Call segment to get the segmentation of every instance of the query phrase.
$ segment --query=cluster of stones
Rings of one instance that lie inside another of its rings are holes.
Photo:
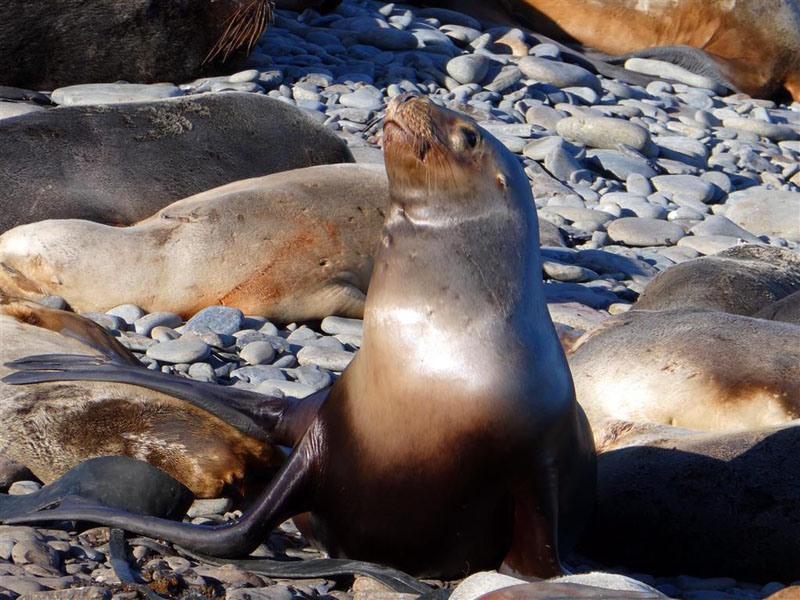
[[[186,322],[177,314],[169,312],[155,312],[147,314],[137,306],[128,304],[113,308],[106,313],[85,313],[84,316],[105,327],[149,369],[188,377],[200,381],[232,386],[274,396],[302,398],[331,385],[348,364],[361,344],[362,324],[360,320],[329,316],[321,321],[321,333],[306,325],[290,324],[284,328],[279,328],[264,317],[246,316],[238,309],[216,305],[202,310]]]
[[[121,581],[111,565],[107,528],[89,529],[78,534],[59,530],[16,526],[0,526],[0,599],[22,598],[33,600],[133,600],[144,597],[142,593]],[[181,556],[170,547],[146,538],[134,538],[128,541],[129,551],[127,559],[141,576],[141,582],[162,597],[223,598],[227,600],[288,600],[326,597],[332,600],[350,598],[349,584],[325,579],[279,580],[246,571],[232,564],[218,566],[206,564]],[[265,558],[320,558],[319,552],[303,548],[303,539],[289,521],[271,535],[268,540],[256,549],[253,556]],[[188,519],[195,523],[220,523],[235,517],[240,513],[224,513],[225,501],[198,501],[190,509]],[[11,493],[25,493],[30,485],[19,482]]]
[[[111,565],[107,528],[96,528],[77,533],[52,529],[17,526],[0,526],[0,599],[21,598],[33,600],[134,600],[142,596],[140,591],[122,583]],[[357,577],[353,585],[345,580],[311,579],[282,580],[246,571],[233,564],[209,565],[181,555],[169,546],[153,540],[136,537],[128,541],[129,554],[127,559],[141,576],[141,583],[164,597],[221,598],[228,600],[302,600],[314,598],[345,600],[377,594],[385,600],[412,600],[414,595],[394,594],[368,578]],[[626,589],[659,591],[667,598],[683,598],[687,600],[761,600],[787,587],[777,581],[762,585],[736,581],[729,577],[701,578],[687,576],[657,577],[636,573],[620,573],[625,576],[592,572],[592,565],[581,565],[575,570],[592,574],[567,577],[578,582],[602,587],[610,582],[626,583]],[[304,540],[290,522],[286,522],[252,553],[252,558],[287,558],[312,559],[320,557],[319,553],[304,546]],[[227,512],[231,504],[225,500],[202,500],[194,502],[186,520],[198,524],[220,524],[239,516],[238,512]],[[38,487],[30,482],[19,482],[12,487],[11,493],[26,493]],[[467,593],[471,585],[466,585],[463,592],[456,586],[455,598],[478,597]],[[442,586],[443,582],[430,581],[434,587]],[[452,590],[442,590],[442,599]],[[497,574],[487,576],[490,581],[497,578]]]

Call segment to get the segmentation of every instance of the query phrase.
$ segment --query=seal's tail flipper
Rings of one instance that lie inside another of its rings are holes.
[[[25,357],[5,364],[17,371],[1,379],[5,384],[16,385],[61,381],[99,381],[128,384],[155,390],[186,401],[224,421],[243,433],[256,439],[280,445],[293,446],[305,430],[327,394],[327,389],[300,400],[272,397],[244,390],[207,383],[149,370],[141,367],[90,356],[62,354],[50,354]]]
[[[246,571],[262,574],[274,578],[328,578],[355,574],[366,575],[384,584],[396,592],[419,595],[433,591],[429,586],[401,571],[373,563],[347,559],[337,559],[329,558],[291,561],[264,559],[218,559],[193,553],[179,547],[179,551],[189,557],[203,562],[218,565],[233,564]]]

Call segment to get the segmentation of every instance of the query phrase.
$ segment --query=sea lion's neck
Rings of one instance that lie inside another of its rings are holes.
[[[538,335],[541,326],[530,326],[526,321],[547,319],[538,247],[538,228],[533,214],[515,214],[501,203],[479,215],[446,218],[394,202],[387,219],[373,272],[365,314],[365,341],[373,335],[382,336],[387,326],[410,332],[422,339],[441,334],[451,338],[462,335],[483,338],[490,335]]]

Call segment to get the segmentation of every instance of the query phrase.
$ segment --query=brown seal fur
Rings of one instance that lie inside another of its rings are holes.
[[[569,360],[578,400],[586,411],[595,433],[600,433],[607,422],[621,420],[662,424],[700,430],[741,430],[780,424],[800,417],[800,327],[791,324],[705,310],[649,311],[635,310],[610,318],[578,340]]]
[[[800,100],[800,9],[796,0],[496,0],[490,3],[473,0],[469,2],[450,3],[457,10],[480,13],[493,18],[516,23],[524,22],[540,33],[565,40],[574,40],[612,55],[622,55],[649,48],[687,46],[703,50],[717,66],[723,76],[739,90],[758,97],[769,97],[783,86],[795,100]]]
[[[0,453],[28,468],[44,483],[53,481],[84,460],[97,456],[120,455],[147,461],[160,468],[185,485],[198,497],[217,497],[226,492],[234,496],[255,493],[246,484],[256,485],[255,494],[260,490],[259,477],[266,477],[280,465],[283,456],[269,444],[247,436],[216,417],[182,400],[159,392],[119,383],[81,382],[40,383],[32,386],[16,386],[0,383]],[[76,314],[46,308],[32,303],[5,298],[0,310],[0,377],[12,372],[4,363],[32,354],[66,352],[110,356],[131,364],[137,360],[100,326]]]
[[[451,578],[503,564],[505,569],[526,575],[547,576],[561,572],[559,550],[574,543],[589,513],[594,489],[594,448],[588,424],[576,401],[568,368],[546,308],[539,255],[535,208],[527,179],[517,159],[474,122],[424,99],[403,95],[389,104],[384,127],[386,160],[392,202],[370,284],[361,349],[335,385],[281,469],[254,507],[237,523],[212,530],[100,509],[58,509],[33,515],[30,519],[70,517],[113,525],[172,541],[197,552],[229,557],[248,553],[283,519],[311,511],[302,521],[311,540],[334,556],[375,561],[417,574]]]

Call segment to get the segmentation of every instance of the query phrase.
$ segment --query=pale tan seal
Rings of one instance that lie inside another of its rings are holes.
[[[597,436],[609,421],[649,422],[699,430],[741,430],[781,424],[800,417],[800,326],[712,311],[692,310],[646,311],[635,310],[610,318],[578,340],[569,359],[578,399],[586,412]]]
[[[382,169],[343,164],[308,168],[233,183],[179,201],[132,227],[118,228],[81,220],[51,220],[18,227],[0,236],[0,290],[14,296],[34,298],[44,295],[61,295],[78,312],[102,312],[122,303],[133,303],[148,311],[173,311],[187,317],[206,306],[220,304],[287,322],[320,318],[332,314],[361,317],[380,227],[388,204],[388,185]]]

